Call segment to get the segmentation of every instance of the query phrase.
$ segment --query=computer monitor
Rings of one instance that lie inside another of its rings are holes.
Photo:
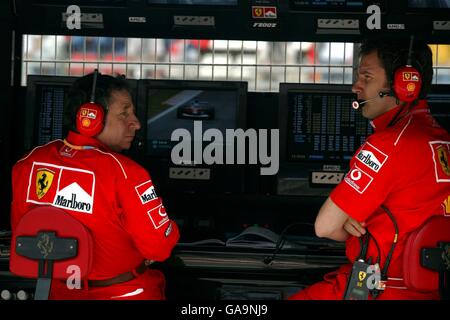
[[[351,86],[347,85],[294,84],[282,83],[280,87],[280,113],[281,145],[282,159],[288,162],[331,163],[341,164],[350,160],[356,150],[373,131],[367,119],[363,118],[360,112],[355,110],[351,107],[352,101],[355,97],[351,90]]]
[[[163,188],[175,189],[192,192],[199,191],[239,192],[242,187],[242,170],[234,163],[226,163],[226,148],[230,141],[226,141],[226,130],[245,129],[245,121],[247,86],[247,82],[225,81],[169,80],[141,80],[139,84],[139,104],[138,113],[142,126],[138,133],[138,139],[141,144],[150,169],[154,172]],[[188,135],[191,155],[180,160],[173,157],[172,152],[173,148],[183,142],[185,138],[172,139],[172,134],[181,131]],[[204,148],[214,143],[218,149],[223,151],[223,163],[210,163],[204,159]],[[204,139],[203,134],[209,129],[213,129],[223,137],[222,141]]]
[[[25,120],[25,149],[27,150],[35,146],[45,144],[56,139],[61,139],[66,135],[69,128],[67,121],[64,121],[64,107],[68,92],[70,87],[77,77],[52,76],[30,75],[27,78],[27,99],[26,97],[27,110]]]
[[[348,167],[349,161],[357,149],[373,131],[368,120],[362,117],[361,113],[350,107],[355,96],[352,92],[350,85],[322,84],[303,84],[281,83],[279,94],[280,161],[280,171],[277,190],[279,194],[314,195],[323,193],[314,187],[327,187],[335,185],[336,176],[328,179],[333,174],[313,174],[317,172],[335,172],[341,177]],[[323,181],[314,182],[314,177],[322,177],[327,176]]]

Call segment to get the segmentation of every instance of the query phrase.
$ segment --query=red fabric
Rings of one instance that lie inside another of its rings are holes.
[[[149,174],[140,166],[130,159],[120,154],[112,152],[95,139],[86,137],[70,132],[67,139],[72,145],[87,146],[86,150],[76,150],[66,146],[62,141],[57,140],[36,148],[26,156],[15,164],[12,175],[13,183],[12,226],[13,234],[19,220],[25,212],[38,205],[50,205],[61,208],[84,224],[91,232],[94,242],[94,259],[89,279],[107,279],[132,270],[141,263],[143,259],[162,261],[168,258],[179,237],[178,226],[168,218],[161,200],[156,194]]]
[[[352,265],[347,264],[342,266],[336,271],[326,274],[323,281],[316,283],[308,287],[289,297],[289,300],[342,300],[345,292],[348,277],[349,277]],[[392,288],[386,288],[384,292],[378,296],[377,300],[435,300],[439,299],[439,294],[436,292],[422,293],[409,290]],[[373,299],[369,293],[369,300]]]
[[[149,269],[145,273],[130,281],[106,287],[89,287],[87,291],[85,288],[68,290],[65,282],[53,280],[51,289],[50,300],[165,300],[165,276],[158,270]]]
[[[411,234],[407,241],[405,248],[404,271],[404,279],[405,283],[408,287],[418,291],[429,291],[438,290],[439,286],[439,273],[430,269],[423,267],[421,263],[421,253],[423,248],[433,248],[438,246],[439,242],[450,242],[450,217],[437,216],[429,219],[422,227]]]
[[[344,179],[332,192],[330,197],[336,205],[357,221],[366,222],[366,227],[377,241],[381,252],[381,268],[384,267],[385,260],[394,239],[394,226],[389,217],[379,206],[384,205],[393,213],[399,227],[399,238],[388,271],[388,277],[403,278],[403,255],[406,240],[409,234],[420,226],[429,216],[449,214],[449,206],[445,200],[450,196],[450,168],[446,159],[450,160],[450,136],[445,130],[439,127],[430,114],[426,101],[420,101],[411,111],[405,110],[397,116],[398,121],[389,127],[388,125],[399,110],[398,106],[375,119],[372,124],[376,130],[358,150],[350,162],[350,169]],[[304,297],[308,294],[317,299],[331,297],[342,298],[345,289],[343,277],[337,276],[337,280],[317,284],[296,297]],[[350,261],[355,261],[360,251],[358,237],[350,237],[346,243],[346,254]],[[415,298],[417,294],[409,290],[395,290],[399,293],[391,293],[387,291],[379,297],[385,299]],[[378,252],[374,241],[370,241],[367,257],[378,258]]]
[[[92,264],[92,249],[93,243],[92,238],[89,232],[81,223],[59,208],[48,206],[37,206],[26,213],[20,221],[13,235],[10,259],[10,269],[12,273],[23,277],[36,278],[38,274],[38,261],[19,255],[14,248],[17,236],[31,236],[36,237],[39,231],[55,231],[56,237],[61,238],[73,238],[77,240],[77,255],[71,258],[54,261],[52,277],[59,279],[65,279],[69,276],[67,271],[73,264],[77,266],[82,279],[86,277],[90,271]]]

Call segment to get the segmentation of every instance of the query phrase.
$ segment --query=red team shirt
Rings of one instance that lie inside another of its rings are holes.
[[[130,159],[120,154],[112,152],[97,140],[70,132],[67,139],[71,144],[92,147],[84,150],[75,150],[65,145],[63,141],[57,140],[35,149],[15,164],[12,175],[13,187],[12,218],[12,228],[13,232],[23,214],[38,205],[51,205],[63,209],[85,225],[91,232],[94,241],[92,271],[89,276],[90,280],[108,279],[134,269],[145,259],[162,261],[169,257],[172,249],[178,241],[179,233],[176,223],[170,220],[146,170]],[[155,270],[148,270],[155,273],[144,281],[129,281],[141,289],[144,282],[150,291],[163,278],[162,274],[157,274]],[[163,292],[151,293],[147,292],[146,296],[150,298],[163,298]],[[108,298],[108,289],[102,288],[100,298]],[[119,294],[122,290],[109,290],[110,292]],[[64,291],[64,286],[55,290]],[[122,291],[131,290],[130,286]]]
[[[330,197],[336,205],[354,219],[360,222],[365,221],[367,229],[377,241],[381,252],[380,268],[384,267],[385,260],[393,242],[395,231],[393,222],[380,206],[383,205],[391,211],[398,225],[399,233],[398,241],[388,269],[388,278],[403,279],[402,255],[408,235],[432,215],[450,215],[450,135],[437,124],[430,114],[426,101],[420,101],[412,110],[401,113],[393,125],[388,126],[398,111],[398,106],[373,120],[372,124],[375,131],[357,151],[350,162],[350,169],[342,181],[332,192]],[[291,298],[330,299],[342,299],[351,265],[344,265],[338,271],[325,276],[325,280],[298,293]],[[410,291],[401,286],[397,288],[389,286],[378,298],[383,299],[420,299],[437,298],[436,294],[422,294]],[[346,243],[346,254],[350,261],[355,261],[360,252],[359,238],[351,236]],[[378,257],[378,250],[373,240],[370,240],[367,257],[372,257],[372,261]]]

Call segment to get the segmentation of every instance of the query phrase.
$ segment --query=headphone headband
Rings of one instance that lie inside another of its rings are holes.
[[[99,134],[103,130],[104,126],[104,109],[102,105],[95,102],[95,93],[96,89],[97,75],[99,74],[98,69],[95,69],[93,77],[92,89],[90,99],[90,101],[85,103],[81,105],[77,113],[76,118],[76,127],[79,133],[89,137],[93,137]]]
[[[420,73],[416,68],[412,66],[413,52],[413,46],[414,36],[411,36],[410,40],[406,65],[400,67],[395,70],[393,75],[392,82],[392,89],[397,99],[403,102],[412,102],[418,98],[422,88],[422,77]]]

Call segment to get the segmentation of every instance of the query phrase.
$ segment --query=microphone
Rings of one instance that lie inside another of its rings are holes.
[[[352,102],[352,106],[355,110],[359,109],[362,105],[368,102],[376,99],[386,97],[384,96],[389,96],[389,93],[385,92],[379,92],[377,96],[373,98],[365,100],[355,100]]]

